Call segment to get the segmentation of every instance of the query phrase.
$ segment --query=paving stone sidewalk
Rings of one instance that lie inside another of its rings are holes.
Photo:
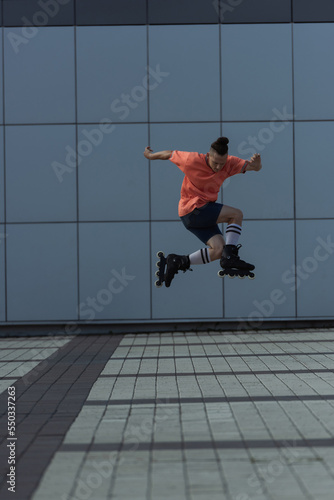
[[[334,488],[334,329],[248,332],[223,332],[104,335],[0,339],[0,499],[36,500],[332,500]],[[15,387],[16,439],[7,432],[9,387]],[[9,456],[15,455],[15,493],[8,491]]]

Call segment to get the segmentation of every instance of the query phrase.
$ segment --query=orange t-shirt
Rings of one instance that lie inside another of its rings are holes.
[[[185,152],[175,150],[169,159],[178,166],[185,175],[181,189],[181,197],[178,209],[179,216],[181,217],[191,212],[196,208],[203,206],[209,202],[216,202],[218,195],[222,184],[226,178],[244,172],[248,162],[237,157],[232,156],[228,156],[226,163],[220,172],[213,171],[206,161],[206,155],[194,152]]]

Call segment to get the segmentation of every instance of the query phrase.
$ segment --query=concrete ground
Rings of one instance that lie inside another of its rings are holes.
[[[0,497],[21,500],[263,500],[332,500],[334,492],[334,329],[317,330],[285,330],[239,333],[225,332],[102,335],[0,339]]]

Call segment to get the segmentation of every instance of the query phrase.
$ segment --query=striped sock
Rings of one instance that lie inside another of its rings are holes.
[[[208,248],[204,248],[202,249],[197,251],[189,255],[190,263],[190,265],[194,265],[205,264],[210,262],[210,258]]]
[[[239,238],[241,233],[242,227],[236,224],[229,224],[226,229],[226,245],[237,245]]]

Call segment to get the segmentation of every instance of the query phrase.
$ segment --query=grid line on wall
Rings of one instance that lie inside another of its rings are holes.
[[[212,22],[202,22],[190,23],[184,24],[183,22],[163,23],[151,23],[147,26],[196,26],[215,26],[219,24],[223,26],[244,25],[274,25],[281,24],[279,25],[302,24],[314,24],[315,22],[318,24],[326,24],[334,22],[332,21],[317,21],[311,20],[309,21],[293,21],[293,23],[290,21],[254,21],[252,22],[244,21],[224,23]],[[54,24],[50,26],[37,26],[39,29],[46,28],[74,27],[96,27],[100,28],[105,27],[112,27],[129,26],[133,27],[142,26],[146,26],[148,23],[134,23],[130,25],[125,23],[121,24],[98,24],[82,25],[72,23],[74,24]],[[9,25],[10,26],[4,24],[0,27],[7,28],[22,28],[26,26],[22,24]]]
[[[291,19],[291,23],[293,23],[294,15],[293,8],[293,4],[294,0],[290,0],[290,11]]]
[[[77,26],[77,19],[76,0],[74,0],[73,5],[73,13],[74,25]]]
[[[6,138],[5,115],[5,49],[4,30],[2,27],[1,31],[2,47],[2,83],[3,91],[2,100],[3,110],[2,114],[3,120],[3,172],[4,199],[3,201],[4,217],[4,234],[5,232],[4,241],[4,267],[5,265],[4,274],[4,285],[5,295],[4,299],[5,305],[5,320],[6,322],[8,317],[7,310],[7,235],[7,221],[6,198]],[[3,10],[3,4],[1,1],[1,7]]]
[[[104,223],[108,224],[139,223],[160,222],[162,223],[167,222],[179,222],[179,218],[171,219],[156,219],[127,219],[121,220],[117,219],[101,220],[86,220],[54,221],[24,221],[8,222],[7,220],[7,225],[34,225],[38,224],[43,225],[48,224],[75,224],[73,223],[87,224]],[[306,221],[320,221],[324,220],[329,221],[334,221],[334,217],[296,217],[296,219],[290,217],[254,218],[250,218],[244,217],[243,220],[248,222],[261,221]]]
[[[149,123],[153,125],[157,125],[162,124],[166,125],[181,124],[220,124],[220,125],[232,123],[270,123],[270,120],[266,119],[260,120],[229,120],[217,121],[213,120],[207,121],[201,121],[197,120],[191,121],[164,121],[166,122],[158,121],[150,121]],[[19,127],[30,126],[58,126],[93,125],[100,125],[100,122],[85,122],[79,121],[77,122],[55,123],[48,122],[32,123],[6,123],[6,127],[14,127],[21,126]],[[334,122],[334,119],[296,119],[294,120],[286,119],[285,122],[293,124],[294,123],[329,123]],[[147,121],[136,122],[134,121],[125,121],[120,122],[113,122],[116,126],[129,125],[147,125]]]
[[[219,57],[219,89],[220,95],[219,93],[220,105],[220,136],[224,135],[223,134],[223,110],[222,87],[222,40],[221,31],[222,27],[220,22],[219,27],[219,53],[218,51]],[[222,280],[221,286],[222,288],[222,317],[225,318],[225,280]],[[224,203],[223,190],[221,187],[220,192],[220,197],[221,203]],[[219,2],[219,11],[218,15],[220,20],[221,9],[221,5]],[[223,224],[221,224],[222,233],[223,231]]]
[[[153,299],[152,276],[152,269],[153,265],[152,258],[152,200],[151,191],[152,187],[151,166],[151,162],[152,161],[148,160],[148,179],[149,189],[148,191],[149,199],[149,262],[150,291],[150,302],[149,306],[150,314],[150,319],[154,318],[153,317]],[[147,63],[146,74],[147,82],[149,82],[150,75],[149,72],[150,61],[149,46],[149,38],[148,11],[148,0],[146,0],[146,14],[147,18],[146,39],[146,53]],[[147,116],[148,120],[147,125],[148,141],[148,145],[151,146],[150,111],[150,94],[149,83],[147,86]]]
[[[78,147],[78,140],[79,142],[78,133],[78,99],[77,70],[78,72],[77,63],[77,34],[76,27],[74,27],[74,74],[75,96],[75,133],[76,155],[75,164],[76,162],[76,204],[77,218],[76,222],[77,242],[77,304],[77,319],[80,320],[80,227],[79,223],[80,219],[79,191],[79,170]],[[75,11],[74,15],[76,15],[76,10]]]
[[[297,267],[297,232],[296,209],[296,182],[295,159],[295,99],[294,76],[294,35],[293,24],[291,24],[291,31],[292,71],[292,113],[294,119],[292,125],[292,141],[293,149],[292,153],[293,171],[293,203],[294,225],[294,263]],[[298,305],[297,282],[297,275],[295,275],[295,316],[298,317]],[[293,10],[293,2],[291,2],[291,7]]]

